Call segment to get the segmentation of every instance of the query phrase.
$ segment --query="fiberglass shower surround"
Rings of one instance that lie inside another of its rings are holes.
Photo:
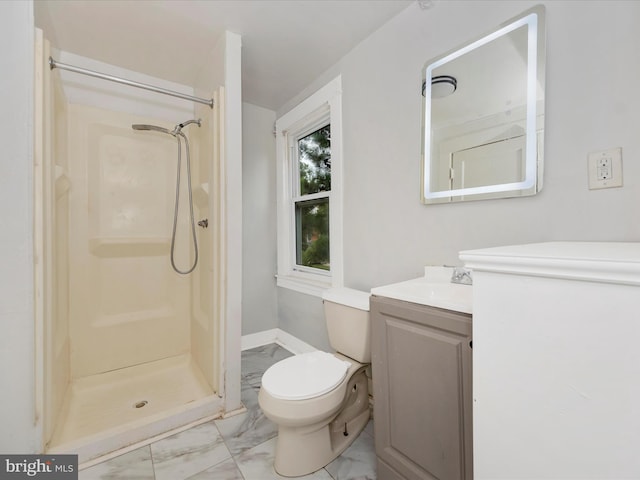
[[[201,127],[201,119],[194,119],[176,125],[172,131],[165,128],[153,125],[143,124],[133,124],[132,127],[135,130],[160,132],[165,134],[172,135],[177,141],[178,150],[174,210],[170,252],[170,259],[172,267],[176,273],[185,275],[190,273],[196,268],[198,261],[198,245],[196,236],[191,179],[191,168],[189,144],[187,137],[181,132],[184,127],[194,123]],[[179,209],[179,204],[182,148],[180,138],[184,139],[186,155],[187,186],[189,199],[191,234],[194,250],[194,259],[192,265],[186,270],[180,270],[177,266],[175,260],[175,249],[177,224]],[[202,225],[201,221],[198,225]]]
[[[170,252],[170,259],[172,267],[176,273],[185,275],[191,273],[196,268],[198,261],[198,249],[193,208],[193,196],[191,182],[191,165],[188,138],[181,132],[184,127],[194,123],[201,127],[201,119],[193,119],[176,125],[172,131],[155,125],[137,124],[132,125],[133,130],[140,130],[155,131],[171,135],[176,138],[178,146],[178,155],[174,213]],[[179,204],[181,161],[181,145],[180,136],[184,140],[187,160],[187,174],[191,229],[191,233],[194,249],[194,259],[192,264],[187,270],[182,270],[177,267],[175,260],[175,249],[176,233]],[[55,61],[52,57],[49,57],[49,66],[51,70],[57,68],[98,78],[105,80],[188,100],[207,105],[212,109],[214,105],[213,99],[206,99],[139,82],[133,81]],[[208,221],[205,219],[197,223],[205,229],[208,225]]]
[[[225,337],[221,333],[223,314],[220,289],[224,255],[220,226],[221,142],[225,103],[224,86],[209,78],[198,78],[197,87],[182,85],[105,63],[95,69],[112,72],[123,78],[148,79],[148,83],[187,92],[208,91],[215,100],[197,100],[188,95],[157,96],[155,88],[128,88],[133,83],[90,73],[78,68],[52,69],[50,43],[40,35],[36,51],[37,63],[36,118],[43,144],[35,201],[41,211],[41,237],[43,311],[43,451],[77,454],[81,463],[111,451],[217,414],[227,409],[226,385],[222,381]],[[75,65],[96,65],[101,62],[60,51]],[[199,219],[204,227],[210,223],[212,228],[194,228]]]

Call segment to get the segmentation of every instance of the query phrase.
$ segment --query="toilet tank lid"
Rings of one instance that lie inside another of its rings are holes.
[[[336,287],[325,290],[322,295],[323,300],[324,300],[362,310],[369,311],[370,307],[369,302],[370,293],[343,287]]]

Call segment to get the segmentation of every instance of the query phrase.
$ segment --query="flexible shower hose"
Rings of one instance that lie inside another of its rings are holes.
[[[170,258],[172,267],[176,273],[185,275],[190,273],[196,268],[198,261],[198,248],[196,235],[191,182],[190,154],[188,139],[181,131],[177,131],[175,136],[178,144],[178,159],[177,164],[176,187],[173,225],[171,243]],[[180,184],[181,170],[181,145],[180,136],[185,140],[187,178],[189,202],[191,226],[191,230],[195,254],[193,264],[188,270],[181,270],[176,266],[174,253],[179,205]]]

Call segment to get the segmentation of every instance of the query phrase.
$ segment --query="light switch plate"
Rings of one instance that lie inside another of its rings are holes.
[[[623,183],[622,178],[622,147],[602,151],[592,152],[588,154],[588,170],[589,190],[617,187],[622,187]]]

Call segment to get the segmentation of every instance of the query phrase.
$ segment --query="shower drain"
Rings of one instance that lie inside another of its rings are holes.
[[[136,409],[141,408],[147,405],[148,403],[148,401],[144,400],[137,402],[134,405],[134,406]]]

